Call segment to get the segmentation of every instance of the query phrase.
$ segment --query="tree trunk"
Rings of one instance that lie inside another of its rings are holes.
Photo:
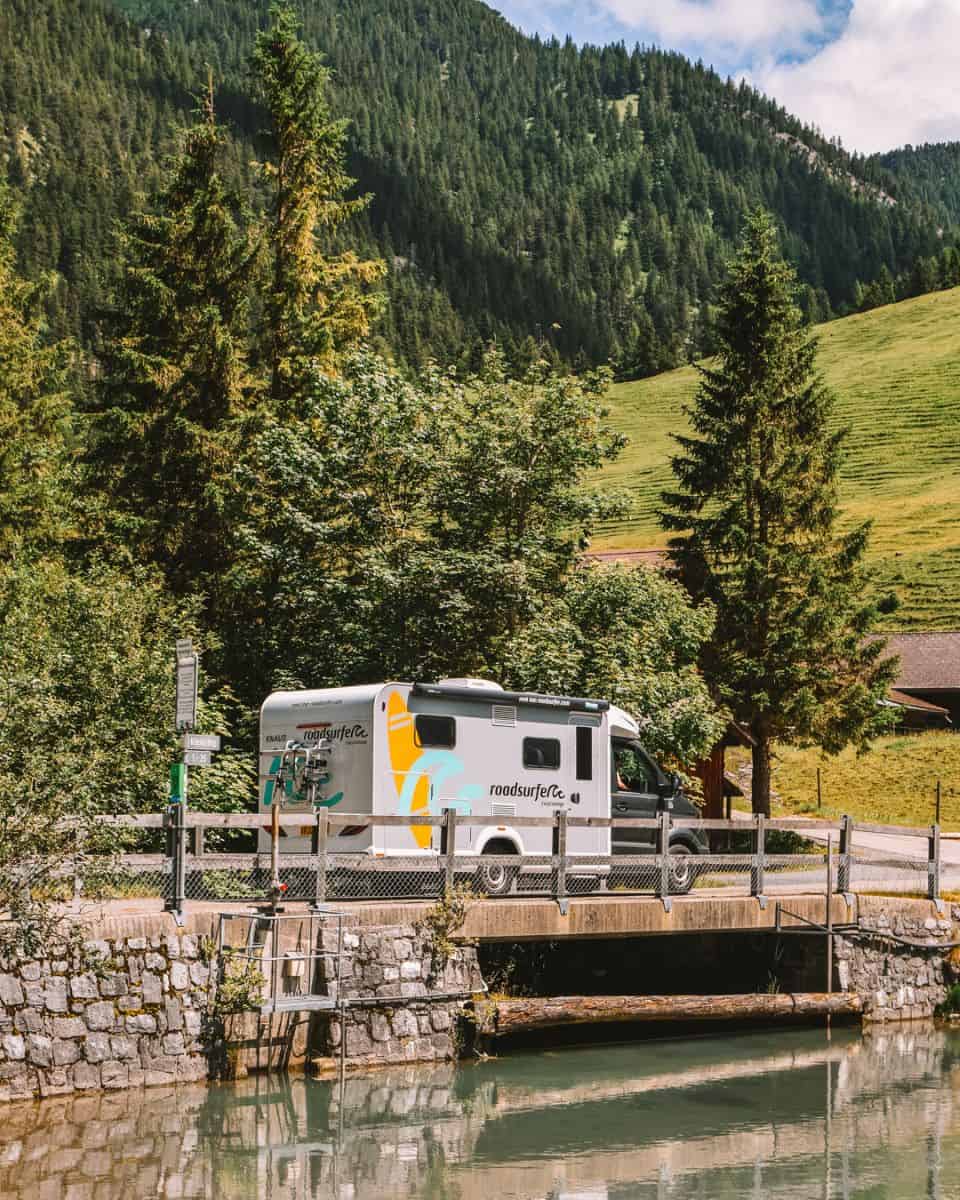
[[[752,750],[752,773],[751,792],[753,813],[770,817],[771,763],[771,743],[768,735],[752,725],[751,732],[755,740]]]
[[[498,1037],[528,1031],[578,1024],[624,1022],[775,1020],[816,1016],[854,1016],[862,1013],[862,1000],[855,993],[823,993],[721,995],[542,997],[498,1000],[492,1003],[482,1002],[476,1007],[479,1032]]]

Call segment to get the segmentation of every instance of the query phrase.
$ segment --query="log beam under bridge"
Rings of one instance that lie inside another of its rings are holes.
[[[782,1021],[797,1018],[828,1017],[855,1017],[862,1014],[863,1006],[859,995],[851,993],[763,993],[735,995],[600,996],[539,997],[477,1001],[474,1012],[478,1033],[490,1037],[503,1037],[516,1034],[573,1025],[648,1022],[687,1022]]]

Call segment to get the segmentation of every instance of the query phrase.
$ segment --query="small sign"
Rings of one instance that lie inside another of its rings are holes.
[[[181,744],[185,750],[218,751],[222,748],[220,735],[206,734],[198,734],[187,732],[182,735]]]
[[[175,727],[179,731],[192,729],[196,723],[197,711],[198,667],[198,658],[193,649],[191,639],[179,639],[176,644],[177,657],[176,664],[176,706]]]
[[[200,767],[212,765],[212,754],[210,751],[189,749],[184,751],[183,756],[183,762],[186,766],[195,767]]]

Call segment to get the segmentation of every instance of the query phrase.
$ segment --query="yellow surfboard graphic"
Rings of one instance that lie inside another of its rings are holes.
[[[410,795],[410,784],[413,784],[410,806],[410,813],[429,811],[430,793],[430,781],[426,774],[415,781],[409,780],[409,772],[423,752],[415,743],[415,731],[414,718],[407,708],[404,696],[398,692],[391,692],[387,705],[387,731],[390,762],[399,799],[406,791]],[[430,826],[412,826],[411,831],[419,848],[426,849],[430,846],[432,830]]]

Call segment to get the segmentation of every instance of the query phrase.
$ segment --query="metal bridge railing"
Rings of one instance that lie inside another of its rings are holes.
[[[796,819],[772,820],[760,816],[731,820],[676,818],[666,811],[654,819],[576,818],[562,812],[546,817],[511,817],[510,826],[520,831],[550,829],[550,853],[523,855],[465,853],[463,834],[469,826],[490,826],[490,817],[466,815],[447,809],[441,814],[381,816],[329,812],[281,814],[278,826],[300,835],[309,826],[312,844],[308,853],[278,853],[277,864],[283,899],[309,902],[315,906],[355,901],[436,900],[455,887],[469,888],[477,897],[544,897],[562,902],[582,894],[644,894],[660,899],[667,908],[676,895],[708,893],[753,896],[763,905],[768,895],[810,892],[894,892],[924,896],[939,902],[944,891],[960,887],[960,862],[945,861],[939,826],[910,828],[857,823],[847,816],[838,822]],[[58,868],[57,899],[158,897],[177,913],[190,902],[263,902],[271,897],[271,854],[256,852],[234,853],[211,847],[214,831],[263,830],[263,813],[223,814],[194,812],[174,804],[163,814],[112,817],[97,821],[100,844],[105,826],[163,840],[164,845],[148,853],[84,854]],[[439,851],[379,856],[335,850],[339,830],[356,824],[384,827],[428,827],[439,831]],[[581,828],[606,828],[635,853],[604,855],[580,854],[570,849],[570,834]],[[688,853],[691,829],[698,843],[709,841],[709,853]]]

